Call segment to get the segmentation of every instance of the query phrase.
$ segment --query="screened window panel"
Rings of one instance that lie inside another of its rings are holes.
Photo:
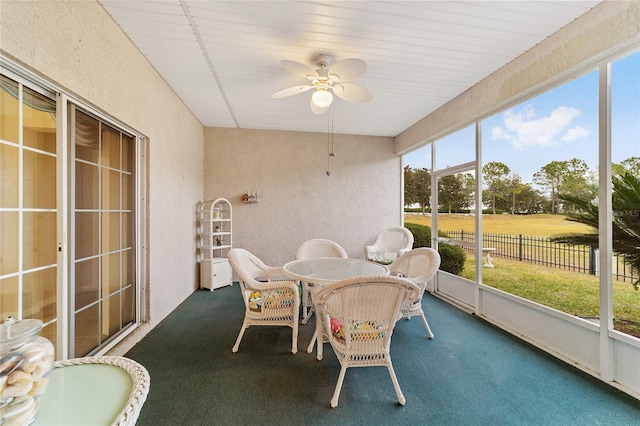
[[[116,253],[102,256],[102,298],[106,297],[120,289],[120,253]]]
[[[40,153],[25,150],[23,155],[24,159],[24,208],[51,209],[56,209],[56,157]]]
[[[19,264],[19,214],[18,212],[4,211],[0,211],[0,247],[2,255],[0,257],[0,276],[18,272]]]
[[[134,307],[135,298],[134,287],[130,286],[123,292],[122,313],[122,324],[123,326],[133,322],[135,318],[135,305]]]
[[[86,209],[91,210],[95,210],[99,209],[99,169],[97,165],[89,164],[81,162],[76,162],[75,179],[75,197],[76,209],[82,210]]]
[[[124,173],[121,175],[122,179],[122,210],[129,211],[133,209],[134,198],[133,183],[133,176],[129,174]]]
[[[23,129],[23,143],[25,146],[41,150],[51,153],[56,153],[56,129],[55,102],[28,88],[24,88],[23,93],[24,100],[23,107],[23,118],[24,122]]]
[[[102,210],[116,210],[120,209],[120,172],[104,168],[102,170]]]
[[[134,284],[135,270],[135,261],[134,254],[133,250],[127,250],[122,253],[121,261],[122,259],[122,287],[130,286]]]
[[[89,257],[98,255],[99,251],[99,213],[93,212],[76,212],[75,217],[75,258],[79,260]]]
[[[75,267],[75,309],[78,310],[97,301],[99,297],[99,258],[92,258],[90,259],[76,262]]]
[[[116,334],[121,328],[121,317],[120,292],[102,301],[102,309],[103,315],[102,320],[103,324],[102,331],[103,334],[102,339],[104,340]]]
[[[22,294],[23,300],[23,317],[39,319],[46,323],[55,319],[57,312],[56,281],[57,269],[54,267],[23,274],[23,290]]]
[[[95,304],[81,311],[75,313],[75,318],[74,325],[75,335],[73,356],[76,357],[82,356],[88,353],[98,346],[100,342],[99,329],[99,304]]]
[[[0,299],[0,318],[6,318],[10,316],[16,318],[18,317],[19,289],[19,283],[17,275],[8,278],[0,279],[0,293],[2,296]]]
[[[57,261],[57,249],[56,226],[57,219],[56,212],[23,212],[23,228],[24,232],[23,243],[23,270],[27,270],[44,266],[55,264]]]
[[[18,90],[18,83],[4,76],[0,76],[0,139],[10,142],[19,143],[19,104],[17,96]]]
[[[83,160],[91,163],[98,164],[100,152],[99,135],[99,121],[79,111],[76,111],[76,117],[74,129],[75,143],[75,155],[76,159]]]
[[[133,242],[133,214],[130,212],[123,212],[121,216],[122,220],[122,231],[121,248],[125,249],[128,248],[132,248]]]
[[[120,169],[121,166],[120,161],[120,132],[119,132],[107,125],[102,124],[102,155],[101,157],[103,166],[115,169]]]
[[[2,182],[2,189],[0,192],[0,207],[5,208],[17,208],[19,201],[19,149],[16,147],[8,145],[0,144],[0,182]]]
[[[126,135],[122,135],[122,170],[131,174],[134,170],[135,158],[135,154],[134,150],[135,144],[134,139],[131,137]]]
[[[101,213],[102,221],[102,253],[109,253],[120,249],[120,213],[116,212],[109,212],[105,213]]]

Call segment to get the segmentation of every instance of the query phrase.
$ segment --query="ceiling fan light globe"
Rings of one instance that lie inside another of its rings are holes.
[[[321,108],[331,105],[333,98],[332,94],[326,90],[317,90],[312,96],[312,102],[317,106]]]

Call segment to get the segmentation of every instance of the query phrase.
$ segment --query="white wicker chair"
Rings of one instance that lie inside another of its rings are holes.
[[[112,426],[134,426],[136,423],[143,405],[148,395],[150,384],[150,377],[148,371],[140,364],[128,358],[117,356],[98,356],[94,357],[86,357],[57,361],[54,364],[54,368],[59,368],[69,366],[87,364],[103,364],[116,366],[122,368],[130,374],[132,381],[132,389],[125,404],[120,413],[114,421]]]
[[[404,302],[401,306],[401,315],[409,320],[412,316],[420,316],[429,338],[433,340],[434,336],[425,317],[421,302],[428,283],[436,273],[441,263],[441,258],[438,252],[431,248],[422,247],[414,249],[404,254],[394,261],[389,267],[390,275],[402,277],[409,280],[418,286],[420,289],[419,295],[416,299]]]
[[[405,405],[405,398],[402,393],[391,362],[390,351],[391,336],[398,317],[401,304],[407,300],[415,300],[420,288],[408,280],[387,276],[376,276],[374,277],[358,277],[335,282],[319,290],[316,296],[315,302],[318,308],[318,315],[322,315],[323,321],[328,339],[341,365],[341,369],[331,403],[336,408],[347,367],[386,366],[388,370],[400,404]]]
[[[346,251],[336,242],[326,239],[321,239],[317,238],[308,240],[302,243],[298,248],[296,252],[296,260],[303,259],[329,257],[348,258]],[[313,305],[308,284],[305,282],[301,282],[302,296],[302,324],[306,324],[313,313]]]
[[[292,328],[292,353],[297,353],[298,320],[300,301],[298,286],[295,282],[291,281],[285,276],[281,267],[271,267],[266,265],[258,258],[245,249],[236,248],[229,250],[228,257],[230,263],[239,278],[241,291],[245,305],[245,318],[236,342],[233,348],[233,353],[237,352],[245,330],[251,325],[278,326],[288,326]]]
[[[394,259],[411,250],[414,242],[414,237],[410,230],[406,228],[397,226],[398,227],[391,227],[381,232],[377,237],[373,245],[369,245],[365,246],[365,250],[366,258],[370,260],[379,260]]]

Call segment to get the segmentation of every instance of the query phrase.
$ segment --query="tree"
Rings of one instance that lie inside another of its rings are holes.
[[[640,179],[629,172],[622,175],[613,175],[612,180],[612,204],[613,210],[612,233],[612,242],[613,250],[621,255],[636,271],[640,271]],[[565,193],[561,193],[559,197],[564,201],[574,204],[578,209],[574,212],[568,214],[569,220],[585,224],[593,228],[595,232],[588,234],[574,234],[561,236],[553,238],[554,241],[564,243],[589,245],[597,247],[599,243],[598,225],[599,221],[599,208],[596,202],[598,195],[597,187],[590,186],[589,195],[580,197]],[[640,279],[633,284],[637,291],[640,284]]]
[[[568,161],[553,161],[542,167],[539,172],[536,172],[533,176],[534,183],[549,191],[551,203],[551,213],[555,213],[559,212],[558,195],[560,191],[572,193],[579,196],[585,196],[588,192],[588,165],[582,160],[575,158]]]
[[[509,167],[505,164],[500,162],[489,162],[483,166],[482,171],[483,181],[486,188],[486,193],[492,208],[492,213],[496,215],[496,198],[503,198],[505,194],[505,190],[506,186],[505,181],[506,176],[511,172]]]
[[[557,194],[561,184],[564,171],[564,165],[562,161],[553,161],[542,167],[540,171],[533,174],[533,182],[545,189],[549,190],[551,197],[551,213],[555,213],[557,201]]]
[[[516,199],[519,194],[525,189],[525,185],[522,182],[520,175],[514,172],[509,176],[508,181],[508,188],[512,195],[511,204],[511,214],[515,214],[517,210],[516,209]]]
[[[615,174],[622,175],[627,172],[628,172],[635,176],[640,176],[640,157],[630,157],[618,163],[612,163],[612,173]]]
[[[418,202],[416,195],[415,185],[415,174],[410,166],[406,165],[404,168],[404,202],[405,206],[409,206]]]
[[[405,194],[405,205],[419,204],[421,206],[423,214],[429,205],[431,188],[430,189],[431,177],[429,172],[426,168],[413,169],[409,166],[404,166]]]
[[[439,207],[451,213],[457,211],[469,208],[473,202],[473,189],[469,189],[469,186],[474,187],[473,178],[467,174],[458,174],[454,175],[449,175],[441,177],[438,182],[438,199]],[[469,176],[471,180],[471,185],[469,182]]]
[[[588,166],[584,160],[575,158],[564,162],[566,169],[564,173],[560,187],[559,192],[569,193],[575,196],[581,197],[582,196],[588,196],[590,191],[589,186],[590,178]],[[575,206],[571,206],[575,209]]]
[[[544,206],[547,201],[546,197],[539,191],[533,188],[531,184],[524,184],[523,188],[519,194],[516,201],[515,210],[522,213],[531,214],[540,213],[544,212]]]

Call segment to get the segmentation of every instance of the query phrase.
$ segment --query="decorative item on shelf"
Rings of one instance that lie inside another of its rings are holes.
[[[216,219],[220,219],[221,217],[221,208],[217,207],[213,209],[213,218]]]
[[[253,190],[255,191],[248,191],[244,194],[243,194],[241,198],[243,203],[257,203],[259,199],[258,200],[258,195],[257,191]]]
[[[221,240],[220,238],[216,238],[216,244],[217,246],[221,246],[222,244]]]

